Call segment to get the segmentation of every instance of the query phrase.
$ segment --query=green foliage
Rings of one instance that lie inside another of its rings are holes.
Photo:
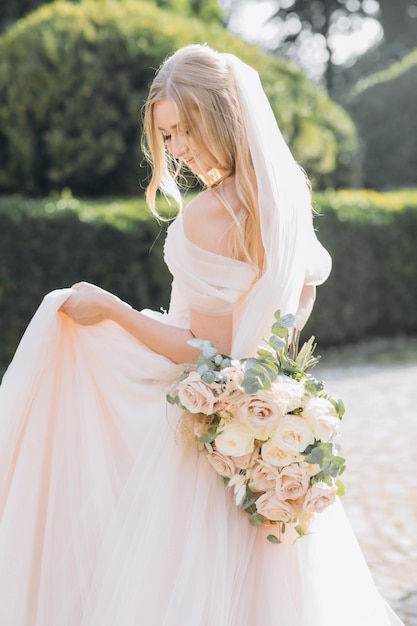
[[[0,38],[0,193],[16,192],[40,196],[67,186],[77,195],[136,194],[145,184],[150,171],[144,166],[140,150],[140,112],[155,70],[167,55],[183,45],[196,41],[207,42],[215,48],[235,53],[259,70],[284,133],[293,147],[295,157],[308,171],[316,186],[349,184],[351,174],[351,161],[356,148],[355,130],[349,116],[321,91],[317,90],[302,72],[285,61],[266,54],[230,35],[219,25],[180,16],[170,10],[162,10],[152,3],[139,0],[86,0],[81,3],[57,2],[46,5],[17,23]]]
[[[347,106],[357,125],[362,144],[361,166],[364,186],[380,189],[391,188],[416,184],[417,160],[417,118],[415,112],[415,96],[417,89],[417,49],[387,69],[359,82],[352,92]]]
[[[68,198],[49,199],[41,201],[25,200],[17,198],[0,198],[0,248],[2,252],[2,262],[0,268],[0,364],[4,367],[9,361],[26,326],[44,295],[55,288],[67,287],[74,283],[84,279],[102,286],[138,308],[158,308],[168,306],[170,275],[163,262],[163,245],[165,236],[162,227],[153,219],[145,219],[144,203],[138,206],[137,217],[133,216],[134,206],[139,204],[137,200],[124,202],[125,216],[112,217],[115,206],[121,208],[122,201],[94,203],[84,203]],[[102,215],[107,207],[109,216]]]
[[[352,191],[328,192],[316,195],[316,206],[324,216],[316,219],[320,239],[333,257],[333,268],[330,277],[318,290],[318,298],[312,315],[306,327],[306,333],[314,332],[318,339],[320,346],[352,343],[374,336],[391,336],[417,333],[417,250],[415,243],[417,236],[417,192],[412,189],[398,192]]]
[[[206,23],[211,22],[223,23],[223,12],[218,0],[153,0],[159,7],[172,10],[176,13],[186,17],[197,17]]]

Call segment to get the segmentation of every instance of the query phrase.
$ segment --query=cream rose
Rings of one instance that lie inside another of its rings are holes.
[[[289,522],[294,517],[294,513],[290,503],[284,501],[279,498],[274,491],[268,491],[261,495],[256,501],[256,505],[257,511],[267,519],[273,521]]]
[[[330,505],[334,503],[336,498],[337,489],[336,485],[329,485],[323,482],[317,482],[312,485],[307,492],[304,503],[304,509],[309,512],[314,513],[318,513],[322,511]]]
[[[255,394],[249,394],[243,395],[237,405],[238,412],[240,421],[248,425],[255,435],[257,439],[266,440],[271,434],[277,425],[281,415],[280,411],[273,394],[264,391],[260,391]]]
[[[235,474],[236,469],[235,465],[233,461],[230,457],[224,455],[215,450],[213,453],[207,455],[207,459],[212,466],[219,475],[230,478]]]
[[[303,399],[305,392],[304,384],[287,376],[279,375],[276,380],[272,384],[272,389],[278,405],[282,414],[285,414],[303,406]]]
[[[340,434],[340,422],[333,404],[325,398],[317,397],[312,397],[306,403],[303,411],[303,415],[310,425],[316,438],[321,441],[326,442],[331,441]]]
[[[287,451],[295,455],[302,452],[310,445],[314,443],[314,434],[308,422],[302,417],[295,415],[288,414],[281,419],[275,432],[272,438],[273,444],[277,447]]]
[[[246,424],[233,423],[225,425],[220,435],[217,436],[215,440],[215,447],[223,455],[235,457],[235,456],[240,457],[253,452],[254,448],[254,435]]]
[[[276,481],[278,477],[278,468],[260,459],[249,473],[249,486],[252,491],[257,492],[262,491],[275,490],[276,485]]]
[[[217,398],[212,388],[201,380],[200,376],[197,372],[193,371],[186,378],[178,384],[178,396],[181,403],[186,409],[192,413],[203,413],[210,416],[214,411],[214,406]]]
[[[261,452],[262,459],[268,463],[277,467],[281,467],[289,465],[294,462],[302,461],[304,458],[304,456],[300,454],[295,454],[283,449],[275,444],[273,440],[270,440],[262,445]]]
[[[306,471],[298,464],[293,464],[282,468],[278,475],[276,483],[276,494],[280,499],[287,500],[295,500],[304,496],[306,493],[309,486],[309,477]]]

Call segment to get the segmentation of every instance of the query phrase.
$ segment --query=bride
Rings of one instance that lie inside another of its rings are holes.
[[[208,339],[223,353],[239,358],[255,354],[262,337],[268,334],[275,310],[295,313],[298,328],[302,328],[312,309],[316,286],[327,278],[331,265],[330,257],[317,240],[313,227],[308,184],[282,138],[256,72],[232,55],[216,53],[207,46],[192,45],[179,50],[162,65],[152,84],[145,112],[147,149],[154,168],[146,199],[154,213],[157,189],[178,198],[175,176],[184,164],[206,185],[169,227],[164,256],[173,277],[170,312],[137,311],[108,292],[85,282],[48,294],[29,325],[0,388],[0,625],[5,626],[385,626],[402,624],[379,596],[339,502],[316,517],[311,534],[295,542],[290,532],[279,546],[266,541],[265,529],[252,527],[204,456],[175,437],[180,410],[165,403],[165,388],[182,373],[181,363],[194,363],[199,352],[187,343],[193,336]]]

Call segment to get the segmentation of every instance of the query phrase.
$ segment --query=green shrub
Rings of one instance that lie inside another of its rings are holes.
[[[363,184],[369,188],[384,189],[417,184],[417,117],[415,111],[415,106],[417,87],[417,48],[401,61],[367,79],[362,80],[353,91],[347,106],[357,125],[362,144],[362,154],[361,163]]]
[[[108,1],[85,0],[81,3],[58,2],[46,5],[17,23],[0,38],[0,193],[18,192],[28,195],[43,195],[67,186],[77,195],[136,194],[146,183],[148,171],[143,165],[139,147],[140,112],[155,70],[167,55],[181,46],[196,41],[207,42],[217,49],[233,52],[259,69],[285,135],[293,146],[296,158],[304,165],[317,187],[331,181],[334,186],[348,183],[351,172],[349,164],[356,147],[355,131],[348,115],[322,92],[316,89],[304,74],[284,60],[268,55],[230,35],[219,24],[206,25],[196,19],[184,18],[140,0]]]
[[[319,231],[319,238],[331,253],[333,260],[333,269],[328,281],[319,288],[316,306],[306,328],[306,332],[314,333],[324,345],[346,344],[374,336],[386,336],[404,333],[417,333],[417,249],[415,245],[417,234],[417,190],[405,190],[400,192],[380,193],[373,191],[345,191],[316,194],[317,207],[325,216],[316,218]]]
[[[87,280],[100,285],[116,294],[137,308],[159,308],[168,305],[170,276],[163,262],[164,229],[144,210],[144,201],[83,203],[66,196],[55,200],[25,200],[17,198],[4,198],[0,200],[0,248],[2,252],[2,263],[0,267],[0,363],[4,365],[9,361],[28,322],[45,294],[54,289],[68,286],[81,280]]]

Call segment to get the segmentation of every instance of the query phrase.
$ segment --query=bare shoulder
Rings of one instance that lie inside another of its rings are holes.
[[[215,253],[228,256],[231,252],[228,248],[228,233],[230,228],[233,224],[233,218],[222,203],[216,194],[212,190],[207,189],[194,198],[187,206],[183,215],[184,231],[187,238],[196,245],[202,248]]]

